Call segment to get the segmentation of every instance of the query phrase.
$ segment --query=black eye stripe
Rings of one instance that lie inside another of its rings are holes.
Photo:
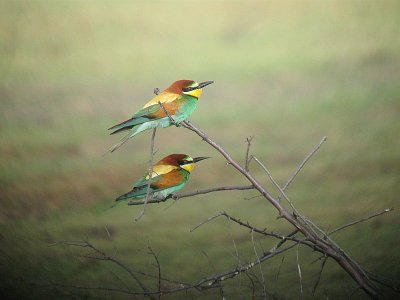
[[[183,88],[183,91],[186,92],[192,91],[194,88],[190,87],[185,87],[187,88]]]
[[[184,160],[180,160],[179,163],[178,161],[179,165],[184,165],[190,163],[191,163],[193,162],[188,160],[182,159]]]

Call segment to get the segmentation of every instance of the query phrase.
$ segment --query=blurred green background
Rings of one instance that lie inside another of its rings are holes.
[[[223,146],[239,161],[244,161],[246,136],[255,136],[251,152],[265,163],[282,185],[306,155],[326,134],[328,141],[312,159],[287,192],[303,214],[327,230],[390,207],[397,209],[400,179],[400,1],[34,1],[0,1],[0,226],[2,294],[10,298],[83,298],[92,296],[114,299],[112,294],[33,286],[29,283],[57,283],[124,288],[123,281],[134,290],[140,290],[125,274],[108,263],[84,259],[80,249],[49,245],[56,241],[87,239],[108,253],[114,253],[130,267],[156,274],[153,257],[146,252],[149,244],[157,254],[165,277],[190,282],[256,259],[249,232],[221,218],[190,233],[198,223],[222,210],[262,228],[288,233],[292,228],[279,219],[272,206],[253,192],[231,192],[211,194],[148,206],[144,217],[137,223],[132,222],[142,208],[123,205],[109,209],[115,197],[128,190],[130,186],[148,167],[150,131],[140,135],[113,154],[102,156],[120,137],[108,135],[106,128],[129,117],[153,96],[153,87],[164,89],[177,79],[215,80],[215,84],[206,88],[191,121]],[[400,214],[396,211],[335,234],[334,238],[348,253],[368,270],[397,281],[400,277]],[[214,150],[185,128],[171,128],[158,130],[156,139],[157,159],[174,152],[213,157],[197,166],[185,191],[231,184],[248,184]],[[300,296],[295,251],[286,254],[277,280],[276,276],[282,256],[262,265],[267,291],[279,299],[296,299]],[[366,297],[334,262],[328,260],[315,298],[345,299]],[[304,298],[309,298],[320,264],[310,264],[319,255],[300,246],[299,258],[303,273]],[[224,284],[226,299],[249,299],[252,293],[250,281],[244,275]],[[168,299],[221,298],[218,290],[201,291],[162,297]],[[255,236],[258,254],[274,245],[274,240]],[[260,169],[254,164],[251,169],[273,194],[277,192]],[[256,297],[262,296],[263,286],[256,280]],[[255,267],[252,274],[261,280],[260,269]],[[149,288],[155,288],[155,281],[145,281]],[[241,258],[238,262],[233,241]],[[105,230],[106,225],[111,235],[111,242]]]

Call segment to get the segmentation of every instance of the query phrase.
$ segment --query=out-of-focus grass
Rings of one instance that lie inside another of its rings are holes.
[[[9,297],[51,297],[60,293],[52,289],[33,289],[27,284],[20,286],[21,278],[28,282],[57,282],[117,286],[121,284],[111,272],[116,270],[109,265],[77,258],[78,249],[47,246],[54,241],[87,238],[111,253],[117,246],[119,257],[136,268],[155,273],[152,257],[145,252],[148,244],[158,253],[165,276],[190,282],[212,273],[234,268],[237,264],[232,238],[236,243],[242,263],[256,258],[249,233],[224,220],[218,220],[191,233],[189,229],[221,209],[263,228],[286,232],[290,230],[269,204],[259,198],[245,201],[255,192],[233,192],[210,195],[147,207],[145,216],[137,223],[131,222],[141,208],[121,205],[111,210],[112,199],[128,189],[130,185],[147,167],[150,133],[142,134],[112,155],[101,156],[119,138],[107,136],[106,128],[130,115],[152,96],[152,87],[164,88],[176,79],[215,80],[215,84],[207,88],[191,120],[219,142],[238,160],[244,160],[245,136],[255,135],[252,152],[266,164],[280,183],[284,182],[304,156],[326,134],[328,141],[302,172],[288,192],[300,210],[326,230],[388,207],[398,207],[400,159],[400,89],[398,85],[400,62],[400,6],[394,1],[312,2],[206,1],[199,3],[178,1],[136,2],[4,1],[0,3],[0,121],[1,271],[9,278],[2,281],[2,288]],[[391,214],[336,234],[337,242],[367,269],[390,278],[399,278],[400,255],[398,250],[399,216],[396,211]],[[180,127],[158,130],[156,145],[158,158],[174,151],[214,157],[197,165],[186,191],[213,186],[245,183],[213,150],[191,133]],[[274,280],[282,258],[262,265],[268,290],[280,297],[299,298],[299,288],[294,251],[286,256],[278,280]],[[346,298],[356,286],[330,261],[324,271],[318,297]],[[317,275],[318,265],[310,264],[318,255],[300,247],[305,293],[309,294]],[[243,277],[225,286],[227,298],[248,298],[247,279]],[[272,241],[255,236],[259,253],[272,245]],[[251,170],[276,194],[266,177],[255,165]],[[218,290],[208,294],[194,293],[189,297],[218,297]],[[112,235],[111,243],[104,228],[106,224]],[[263,290],[257,283],[258,295]],[[354,297],[364,297],[359,291]],[[116,273],[125,281],[124,274]]]

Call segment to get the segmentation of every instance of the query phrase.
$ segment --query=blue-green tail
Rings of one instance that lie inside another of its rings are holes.
[[[170,125],[170,121],[168,117],[165,118],[148,121],[129,127],[131,125],[120,128],[116,130],[111,134],[121,131],[130,129],[130,132],[121,139],[120,142],[115,145],[109,149],[109,152],[113,152],[123,145],[125,143],[131,138],[143,131],[154,128],[160,125],[163,127],[167,127]],[[121,125],[116,125],[117,126],[121,126],[125,123],[121,123]],[[127,122],[130,120],[126,121]]]

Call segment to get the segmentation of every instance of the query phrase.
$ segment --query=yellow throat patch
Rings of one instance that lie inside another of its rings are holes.
[[[184,92],[184,94],[192,96],[198,98],[200,97],[202,93],[202,89],[200,88],[201,89],[196,89],[188,92]]]
[[[181,166],[182,168],[186,170],[190,173],[191,173],[192,169],[193,171],[194,165],[195,164],[189,164]]]

